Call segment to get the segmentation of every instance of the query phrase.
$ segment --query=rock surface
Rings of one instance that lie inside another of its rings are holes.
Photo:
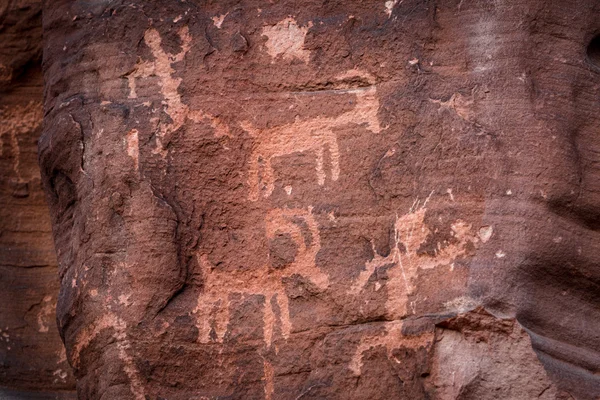
[[[0,399],[67,398],[76,386],[56,324],[55,310],[59,287],[57,276],[57,265],[48,210],[42,189],[37,157],[37,142],[42,130],[43,110],[43,84],[41,66],[41,3],[36,1],[0,1],[0,301]]]
[[[61,284],[57,316],[81,399],[493,399],[594,399],[600,396],[600,293],[598,100],[600,77],[595,41],[600,5],[596,0],[448,1],[160,1],[60,1],[46,2],[43,16],[45,97],[44,132],[40,140],[40,164],[51,211]]]

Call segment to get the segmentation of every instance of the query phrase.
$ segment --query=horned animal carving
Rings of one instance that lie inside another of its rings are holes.
[[[257,129],[248,120],[241,123],[242,128],[255,138],[250,161],[248,182],[250,191],[249,196],[250,200],[257,201],[262,190],[264,198],[270,196],[274,189],[275,176],[271,163],[272,158],[292,154],[298,152],[314,152],[316,159],[316,171],[318,184],[322,186],[325,182],[324,151],[328,149],[331,160],[331,180],[335,181],[339,178],[340,170],[340,158],[337,140],[335,131],[352,124],[359,125],[365,124],[367,129],[374,133],[379,133],[381,129],[377,116],[379,105],[375,86],[371,86],[365,89],[356,89],[339,91],[345,94],[354,95],[356,99],[356,106],[351,110],[334,117],[320,117],[304,120],[297,117],[293,123],[266,129]]]
[[[222,271],[213,267],[206,254],[200,255],[199,260],[203,272],[204,284],[204,292],[199,298],[195,311],[200,331],[199,341],[206,343],[211,342],[211,330],[215,332],[214,341],[222,342],[227,331],[229,320],[229,297],[233,294],[259,294],[265,296],[264,313],[264,339],[267,346],[271,345],[275,320],[273,300],[276,300],[280,315],[281,335],[286,339],[291,332],[288,299],[282,279],[295,275],[299,275],[307,279],[320,290],[326,289],[329,283],[328,276],[316,267],[315,259],[320,247],[320,239],[317,223],[312,213],[312,206],[307,209],[277,209],[269,211],[266,217],[266,236],[268,241],[280,234],[289,234],[298,249],[294,262],[284,268],[274,269],[266,266],[258,270],[238,272]]]

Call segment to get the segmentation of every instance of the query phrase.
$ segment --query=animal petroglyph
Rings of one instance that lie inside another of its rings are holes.
[[[277,269],[265,267],[257,270],[238,272],[220,271],[211,264],[206,254],[199,255],[199,262],[202,268],[204,283],[204,290],[194,311],[200,332],[199,341],[203,343],[211,342],[211,332],[214,328],[217,342],[222,342],[227,331],[229,320],[229,297],[234,294],[263,295],[265,299],[263,319],[264,319],[264,339],[267,346],[271,346],[276,317],[274,307],[275,301],[279,312],[281,333],[284,338],[289,337],[291,330],[288,299],[282,279],[296,274],[306,278],[320,290],[325,290],[329,283],[328,276],[316,267],[315,258],[320,249],[320,237],[317,223],[309,206],[308,210],[300,209],[278,209],[269,211],[266,216],[266,237],[269,241],[279,235],[289,235],[297,247],[297,253],[293,262],[284,268]]]
[[[305,120],[297,118],[293,123],[266,129],[257,129],[249,121],[243,121],[241,125],[254,139],[249,169],[249,200],[257,201],[261,190],[265,198],[273,193],[275,179],[271,161],[274,157],[278,157],[295,153],[314,152],[316,159],[316,169],[317,181],[320,186],[324,185],[326,176],[324,165],[324,150],[328,149],[331,160],[331,178],[334,182],[339,178],[340,170],[340,157],[335,130],[353,124],[359,125],[365,124],[367,129],[374,133],[379,133],[381,129],[377,116],[379,106],[375,86],[364,89],[355,89],[344,91],[344,93],[356,95],[356,106],[351,110],[335,117],[321,117]]]
[[[218,136],[229,135],[228,128],[217,118],[197,110],[190,110],[188,106],[182,102],[178,89],[183,79],[174,77],[175,71],[171,64],[183,61],[191,46],[191,38],[188,27],[184,26],[178,32],[181,42],[181,51],[176,54],[166,53],[161,46],[161,38],[159,32],[152,28],[145,31],[144,40],[155,58],[151,61],[140,61],[132,72],[127,75],[130,93],[128,98],[133,99],[138,98],[136,78],[147,78],[151,76],[157,76],[160,80],[160,90],[163,97],[163,102],[166,106],[164,110],[172,122],[168,123],[160,122],[157,134],[157,145],[154,153],[165,154],[162,141],[166,135],[177,130],[183,126],[187,118],[197,123],[208,120]]]
[[[385,348],[388,358],[398,363],[402,361],[395,358],[393,354],[394,349],[402,347],[414,348],[427,347],[433,343],[434,336],[433,332],[425,333],[419,336],[404,336],[402,332],[402,321],[392,321],[384,323],[384,330],[379,334],[372,336],[366,336],[361,339],[348,366],[354,375],[360,376],[363,365],[363,354],[373,348],[381,347]]]
[[[350,290],[350,294],[357,295],[365,288],[371,275],[379,268],[386,266],[392,266],[387,271],[388,279],[385,284],[387,288],[386,312],[390,318],[396,319],[406,315],[408,296],[414,289],[411,282],[416,277],[419,268],[424,269],[430,269],[438,266],[452,264],[454,260],[466,254],[468,243],[478,243],[478,238],[471,233],[471,226],[459,220],[451,225],[451,234],[454,240],[452,243],[438,243],[434,256],[427,254],[418,254],[417,251],[421,245],[425,243],[431,232],[424,223],[427,199],[420,208],[416,202],[407,214],[396,218],[394,225],[394,244],[389,254],[385,257],[378,254],[372,241],[374,258],[366,263],[365,268],[354,283]]]

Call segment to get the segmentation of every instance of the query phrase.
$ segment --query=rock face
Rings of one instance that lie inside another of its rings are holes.
[[[66,353],[56,327],[55,310],[59,287],[57,276],[57,264],[51,233],[50,218],[42,189],[37,159],[37,141],[42,131],[43,109],[43,84],[41,66],[41,4],[34,1],[15,1],[0,3],[0,274],[0,399],[68,397],[67,391],[75,389],[74,377],[67,362]]]
[[[46,2],[43,16],[45,99],[44,131],[39,144],[41,169],[50,207],[61,282],[57,317],[81,399],[533,399],[594,399],[600,396],[600,291],[598,117],[600,79],[598,39],[600,5],[596,0],[446,1],[161,1],[60,1]]]

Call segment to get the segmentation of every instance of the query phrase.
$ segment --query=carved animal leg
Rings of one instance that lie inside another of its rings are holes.
[[[263,175],[262,180],[265,185],[265,191],[263,195],[265,198],[270,196],[274,189],[274,172],[272,167],[270,158],[264,158]]]
[[[259,173],[259,154],[252,154],[251,157],[248,173],[249,198],[249,200],[257,202],[260,190]]]
[[[272,339],[274,324],[274,315],[273,308],[272,304],[273,296],[269,295],[265,295],[265,301],[263,313],[263,332],[265,344],[267,347],[271,347]]]
[[[220,299],[219,304],[215,312],[214,323],[214,327],[217,337],[217,342],[222,343],[228,327],[229,321],[229,303],[226,295],[224,298]]]
[[[210,343],[210,333],[211,329],[210,322],[210,318],[211,310],[214,305],[210,302],[203,301],[203,297],[201,296],[198,301],[196,308],[194,311],[196,315],[196,325],[199,331],[198,342],[203,343]]]
[[[280,311],[281,331],[282,335],[285,339],[289,338],[291,331],[291,323],[289,313],[289,304],[287,295],[285,294],[285,290],[282,285],[280,290],[277,294],[277,303]]]
[[[316,169],[318,181],[318,183],[320,186],[324,185],[325,181],[325,175],[323,163],[324,162],[323,157],[323,153],[324,151],[323,146],[319,146],[316,150]]]
[[[330,155],[331,161],[331,177],[333,181],[337,181],[339,177],[340,173],[340,166],[339,161],[340,157],[339,154],[339,150],[336,136],[334,132],[330,132],[328,136],[328,147]]]

